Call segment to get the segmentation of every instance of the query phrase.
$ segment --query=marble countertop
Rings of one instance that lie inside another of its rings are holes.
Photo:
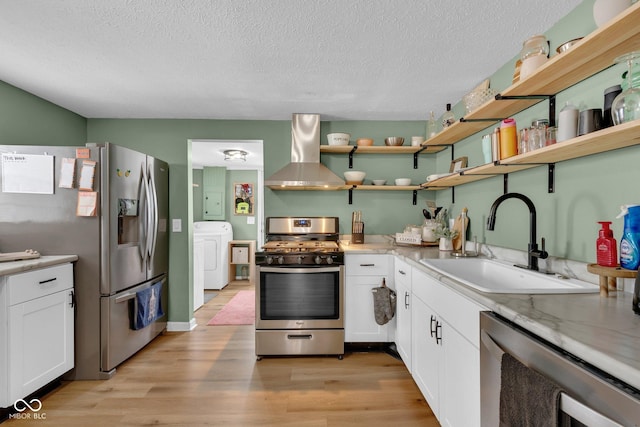
[[[8,275],[51,266],[59,264],[78,261],[78,255],[58,255],[56,256],[42,256],[38,258],[24,260],[12,261],[0,263],[0,276]]]
[[[426,267],[418,261],[425,258],[450,258],[450,253],[439,251],[437,247],[415,247],[395,246],[391,240],[372,239],[368,242],[364,244],[345,244],[344,238],[342,247],[346,253],[390,253],[401,257],[412,265],[431,275],[451,289],[482,305],[550,342],[640,390],[640,316],[632,312],[632,295],[628,292],[611,292],[609,297],[600,297],[598,293],[588,294],[501,294],[480,292]],[[550,270],[564,273],[597,284],[597,277],[586,272],[586,263],[550,261],[555,268]],[[487,256],[487,251],[483,249],[482,253]]]

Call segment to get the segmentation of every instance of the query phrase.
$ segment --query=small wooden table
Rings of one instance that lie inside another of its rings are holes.
[[[228,282],[230,283],[236,280],[236,266],[246,266],[248,270],[248,276],[242,280],[247,281],[253,285],[255,282],[255,250],[256,240],[231,240],[228,245],[229,257],[228,276]]]
[[[609,290],[613,291],[617,291],[617,278],[635,278],[637,275],[637,271],[624,269],[619,266],[615,267],[607,267],[596,264],[588,264],[586,269],[590,272],[599,276],[600,296],[609,297]]]

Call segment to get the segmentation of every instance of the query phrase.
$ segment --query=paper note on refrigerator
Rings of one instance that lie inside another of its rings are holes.
[[[79,189],[86,191],[92,191],[93,189],[94,175],[95,177],[96,162],[88,160],[83,160],[79,180]]]
[[[79,191],[78,194],[77,210],[76,215],[79,216],[97,216],[97,192],[87,191]]]
[[[76,163],[75,158],[63,158],[61,164],[59,187],[64,188],[73,188],[74,179],[75,175],[75,165]]]
[[[54,156],[50,155],[41,155],[6,153],[2,153],[2,191],[6,193],[21,193],[50,194],[54,194]]]

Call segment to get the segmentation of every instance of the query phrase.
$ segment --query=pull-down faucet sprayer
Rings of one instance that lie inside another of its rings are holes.
[[[545,259],[549,256],[545,249],[545,241],[542,237],[542,249],[539,251],[536,240],[536,210],[532,201],[525,195],[518,193],[506,193],[496,199],[490,208],[490,212],[487,221],[487,230],[494,230],[496,217],[496,212],[499,205],[504,201],[511,198],[515,198],[519,199],[525,203],[529,209],[530,215],[529,214],[530,222],[529,226],[530,230],[530,235],[528,247],[528,262],[527,269],[538,271],[538,258]]]

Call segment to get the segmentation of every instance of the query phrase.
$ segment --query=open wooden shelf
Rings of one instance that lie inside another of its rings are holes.
[[[394,190],[392,191],[405,190],[419,190],[423,188],[419,185],[402,186],[388,185],[355,185],[349,188],[356,190],[373,191],[389,191]]]
[[[348,154],[353,151],[356,154],[414,154],[418,152],[423,153],[435,153],[446,149],[446,147],[430,146],[424,144],[421,146],[354,146],[350,145],[342,146],[338,146],[320,145],[320,153],[327,153]]]
[[[505,159],[495,163],[486,164],[422,184],[422,188],[444,189],[504,174],[578,158],[640,144],[640,119],[635,121],[611,127],[595,132],[584,135],[530,152]]]

